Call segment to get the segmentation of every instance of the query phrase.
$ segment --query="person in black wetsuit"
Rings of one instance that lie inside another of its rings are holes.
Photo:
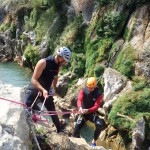
[[[65,63],[69,62],[72,56],[72,54],[70,50],[66,47],[62,47],[57,50],[57,54],[54,56],[52,55],[44,59],[39,60],[35,67],[33,75],[31,81],[30,85],[27,88],[25,92],[26,101],[26,105],[29,107],[31,106],[36,97],[38,93],[39,92],[43,95],[39,97],[42,102],[46,99],[45,106],[46,107],[48,111],[55,111],[55,107],[52,96],[49,96],[49,91],[55,91],[56,86],[58,78],[58,73],[61,66],[67,64]],[[52,118],[52,120],[56,127],[58,134],[61,130],[61,128],[58,116],[56,114],[55,116],[51,116]],[[35,108],[33,107],[33,109],[37,109]],[[37,106],[35,105],[34,105],[35,107]]]
[[[82,89],[79,94],[77,104],[80,116],[79,114],[79,116],[76,123],[73,135],[75,136],[73,137],[80,137],[80,131],[84,124],[89,120],[89,121],[94,123],[96,127],[96,129],[94,133],[94,138],[91,144],[91,146],[96,146],[96,141],[98,138],[101,132],[103,125],[103,120],[98,117],[94,112],[98,109],[102,101],[103,96],[102,95],[99,91],[97,87],[96,86],[96,78],[92,77],[90,77],[87,81],[87,87]]]

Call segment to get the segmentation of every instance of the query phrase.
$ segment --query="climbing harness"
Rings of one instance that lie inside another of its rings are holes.
[[[39,150],[41,150],[40,146],[33,128],[34,127],[34,123],[41,122],[47,122],[49,121],[45,119],[41,119],[42,115],[43,117],[46,116],[58,115],[69,114],[73,114],[71,113],[75,114],[79,112],[76,110],[64,112],[60,111],[47,111],[43,110],[45,104],[46,98],[45,98],[40,111],[35,111],[32,109],[37,100],[40,95],[40,93],[38,93],[33,103],[32,103],[31,107],[28,107],[25,103],[21,102],[16,102],[18,101],[8,99],[6,98],[0,97],[0,100],[2,100],[14,103],[20,105],[22,105],[25,109],[25,111],[27,115],[27,122],[31,131],[32,131],[33,138]],[[48,95],[51,96],[53,95]]]

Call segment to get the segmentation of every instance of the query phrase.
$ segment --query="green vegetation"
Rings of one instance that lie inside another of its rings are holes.
[[[118,35],[119,35],[119,30],[117,30],[118,28],[118,26],[121,20],[121,15],[117,12],[109,12],[106,16],[105,14],[102,21],[100,21],[100,25],[102,25],[98,28],[97,29],[97,34],[102,37],[105,37],[103,36],[108,37]]]
[[[74,54],[73,57],[72,64],[71,68],[72,70],[76,75],[76,77],[80,77],[84,75],[85,69],[85,55],[82,53],[78,54]]]
[[[127,17],[127,15],[126,13],[120,14],[117,12],[110,12],[110,8],[106,8],[109,10],[98,11],[96,12],[91,24],[86,31],[85,41],[86,57],[86,72],[85,77],[95,75],[98,76],[98,74],[96,75],[94,69],[93,69],[97,63],[104,62],[102,61],[107,61],[109,57],[109,52],[112,45],[118,35],[120,34],[124,24]]]
[[[29,0],[31,4],[32,5],[36,8],[38,8],[43,6],[47,6],[51,5],[52,1],[51,3],[52,0]]]
[[[30,3],[36,8],[44,8],[42,7],[46,8],[44,7],[54,6],[55,11],[61,11],[62,9],[63,0],[30,0]]]
[[[10,29],[10,30],[12,34],[12,38],[15,39],[16,37],[16,26],[14,21],[11,22],[7,21],[9,22],[5,22],[0,25],[0,32],[4,32],[9,29]]]
[[[15,39],[16,37],[16,26],[14,22],[11,22],[10,30],[12,34],[12,38]]]
[[[150,89],[146,81],[143,77],[139,76],[134,76],[132,86],[133,84],[133,91],[126,93],[118,98],[114,104],[108,116],[108,119],[111,124],[122,131],[127,131],[126,134],[128,134],[126,143],[127,141],[128,143],[131,139],[131,136],[132,130],[135,126],[138,121],[143,117],[146,123],[146,133],[148,133],[150,129]],[[122,116],[119,116],[117,115],[118,113],[122,115]],[[121,117],[124,115],[125,117]]]
[[[79,53],[83,53],[84,51],[84,49],[82,49],[84,42],[83,44],[84,40],[83,42],[84,36],[84,28],[80,27],[81,24],[83,20],[82,21],[82,16],[80,16],[75,18],[74,18],[72,22],[69,23],[71,24],[68,24],[64,30],[64,31],[61,36],[59,40],[59,45],[58,43],[57,47],[64,46],[64,45],[68,47],[74,52]]]
[[[141,117],[147,118],[146,122],[147,126],[146,124],[147,133],[150,129],[150,126],[147,125],[150,123],[148,120],[150,117],[150,89],[148,88],[143,88],[143,89],[139,91],[135,91],[128,93],[125,94],[117,99],[117,100],[114,104],[109,114],[108,118],[111,124],[115,126],[117,128],[123,130],[127,130],[129,134],[132,130],[134,126],[135,127],[136,122],[141,119]],[[119,113],[135,120],[135,122],[127,118],[118,116],[117,113]],[[131,137],[129,136],[128,138],[130,139]]]
[[[34,30],[34,28],[37,35],[37,42],[40,42],[41,41],[43,36],[48,32],[48,30],[52,24],[54,19],[56,16],[56,14],[53,7],[52,7],[48,9],[44,11],[43,11],[39,9],[34,8],[30,15],[30,17],[26,16],[25,19],[25,28],[27,31],[32,30]]]
[[[127,27],[126,26],[125,32],[123,36],[125,40],[129,42],[131,40],[133,31],[134,31],[136,23],[136,19],[135,17],[134,23],[131,28],[131,30]]]
[[[66,27],[64,31],[61,35],[59,39],[58,46],[57,44],[56,50],[59,47],[64,46],[69,47],[73,53],[72,58],[71,64],[69,64],[62,68],[66,71],[65,72],[69,69],[70,70],[74,73],[76,74],[76,75],[75,79],[84,75],[85,71],[85,58],[84,41],[84,27],[82,26],[80,26],[82,22],[82,16],[78,16],[80,17],[73,18],[75,19],[69,24]],[[63,69],[62,72],[64,72]]]
[[[39,59],[39,57],[38,48],[36,47],[34,47],[29,43],[25,50],[24,54],[26,58],[28,63],[32,63],[32,67],[33,65],[34,67]]]
[[[123,49],[122,50],[120,53],[116,62],[114,65],[114,68],[120,72],[124,75],[130,78],[130,77],[134,76],[135,68],[134,64],[136,59],[137,59],[137,55],[135,50],[129,45],[127,46]]]
[[[134,91],[138,91],[141,90],[146,87],[147,88],[148,88],[148,84],[145,78],[140,76],[135,76],[134,75],[132,84]]]
[[[41,41],[41,38],[45,35],[52,24],[53,21],[56,16],[56,12],[55,14],[54,9],[52,6],[50,9],[48,9],[40,15],[38,20],[37,25],[35,29],[35,30],[37,34],[37,41]]]
[[[102,66],[98,64],[97,64],[94,69],[94,76],[97,77],[98,77],[104,73],[104,66]]]
[[[0,31],[3,32],[4,32],[9,29],[10,25],[9,23],[4,24],[6,23],[4,23],[0,25]]]

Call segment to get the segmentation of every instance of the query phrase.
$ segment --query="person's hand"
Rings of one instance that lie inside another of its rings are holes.
[[[40,90],[38,93],[39,96],[42,96],[42,92]]]
[[[78,112],[79,114],[83,114],[83,110],[82,107],[79,107],[79,111]]]
[[[56,94],[54,93],[56,93],[55,89],[51,89],[50,91],[49,89],[49,95],[51,96],[55,96]]]
[[[80,107],[79,110],[79,114],[87,114],[88,113],[88,109],[82,109],[82,107]]]
[[[43,90],[43,97],[46,99],[49,97],[48,92],[47,90]]]
[[[87,114],[88,113],[88,109],[83,109],[83,114]]]

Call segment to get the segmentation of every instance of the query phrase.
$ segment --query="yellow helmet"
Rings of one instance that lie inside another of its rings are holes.
[[[96,78],[94,77],[90,77],[89,79],[88,77],[87,83],[87,87],[90,88],[95,88],[97,83],[96,82]]]

